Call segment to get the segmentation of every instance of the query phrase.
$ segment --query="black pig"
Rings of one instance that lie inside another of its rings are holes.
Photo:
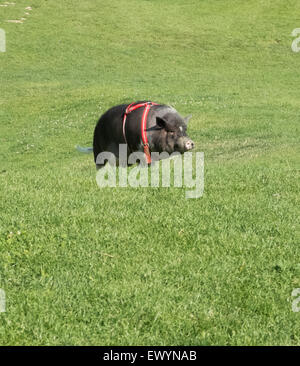
[[[127,150],[128,154],[138,151],[144,151],[144,148],[141,133],[141,121],[145,107],[138,108],[126,115],[126,120],[125,129],[123,134],[123,118],[128,104],[123,104],[111,108],[101,116],[94,130],[93,146],[94,158],[97,168],[99,168],[104,165],[97,164],[97,158],[98,154],[105,151],[113,153],[118,160],[119,156],[119,144],[123,144],[127,143]],[[146,129],[150,152],[166,152],[170,154],[176,151],[181,153],[193,149],[194,143],[186,134],[187,124],[191,116],[182,118],[175,109],[167,105],[155,104],[150,107],[147,118]],[[143,101],[134,103],[134,105],[142,103],[151,103]]]

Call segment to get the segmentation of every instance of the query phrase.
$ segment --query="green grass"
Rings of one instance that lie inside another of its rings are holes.
[[[292,311],[292,289],[300,287],[299,210],[299,159],[300,55],[291,51],[291,31],[299,26],[300,3],[296,0],[233,1],[163,0],[74,1],[19,0],[14,6],[0,8],[0,27],[6,30],[7,53],[0,53],[0,154],[0,287],[6,291],[6,313],[0,313],[0,345],[300,345],[300,314]],[[188,132],[196,143],[196,150],[205,153],[205,188],[203,198],[186,200],[184,188],[130,188],[98,189],[92,156],[82,155],[73,149],[76,144],[91,145],[94,126],[99,115],[113,105],[142,99],[172,104],[182,115],[193,113]],[[7,19],[21,19],[27,6],[33,7],[23,24],[6,23]]]

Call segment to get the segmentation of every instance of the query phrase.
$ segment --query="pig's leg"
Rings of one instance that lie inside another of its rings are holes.
[[[119,148],[117,144],[115,143],[109,143],[106,147],[106,148],[101,152],[110,153],[114,156],[114,159],[110,162],[114,165],[115,163],[117,167],[119,164]],[[104,167],[108,161],[109,160],[105,160],[102,164],[96,164],[96,169],[98,170]]]

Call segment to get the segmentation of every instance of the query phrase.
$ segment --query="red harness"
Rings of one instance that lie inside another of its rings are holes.
[[[135,101],[126,108],[123,119],[123,133],[124,139],[127,145],[127,142],[125,130],[126,119],[128,114],[141,107],[145,107],[142,117],[141,126],[141,135],[145,154],[147,163],[150,164],[151,162],[151,158],[148,140],[146,130],[147,118],[150,108],[154,105],[158,105],[157,103],[149,102],[142,103],[134,105]]]

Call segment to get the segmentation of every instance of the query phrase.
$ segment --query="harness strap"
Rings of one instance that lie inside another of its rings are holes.
[[[150,109],[152,105],[159,105],[156,103],[150,102],[146,102],[144,103],[136,104],[132,103],[126,108],[123,119],[123,134],[126,145],[127,143],[125,127],[126,123],[127,115],[133,111],[141,107],[145,107],[142,117],[141,124],[141,135],[145,154],[147,163],[150,164],[151,162],[151,158],[148,140],[147,137],[146,129],[147,121],[147,117]]]
[[[127,115],[128,114],[132,111],[130,110],[131,106],[135,103],[134,102],[129,105],[127,107],[124,114],[123,121],[123,135],[126,145],[127,143],[126,135],[125,131],[125,127]]]

